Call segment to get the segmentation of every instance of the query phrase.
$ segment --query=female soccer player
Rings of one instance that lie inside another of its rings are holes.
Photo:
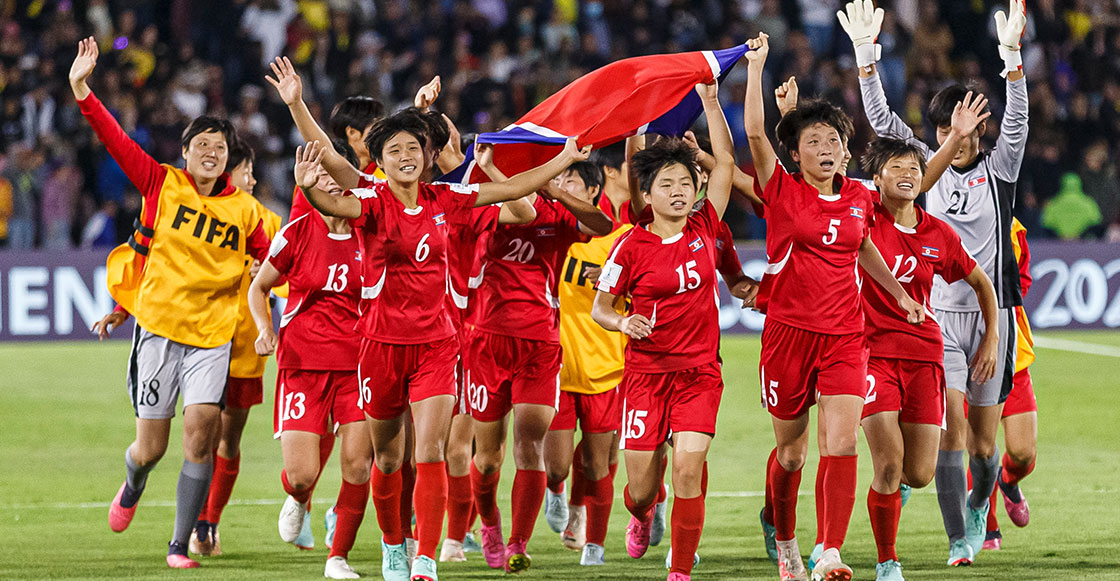
[[[447,493],[444,452],[455,396],[454,369],[459,350],[452,320],[444,297],[448,276],[448,224],[469,222],[472,208],[515,199],[530,194],[572,163],[586,158],[590,148],[578,149],[571,139],[552,161],[502,182],[465,186],[423,183],[419,178],[424,169],[428,126],[413,116],[399,114],[380,120],[368,135],[367,144],[388,180],[371,188],[352,190],[353,196],[334,197],[304,184],[310,203],[324,215],[347,218],[358,232],[362,251],[363,310],[357,327],[362,336],[359,354],[359,399],[365,412],[375,452],[375,469],[372,480],[373,498],[383,536],[383,575],[389,580],[410,579],[400,515],[400,468],[406,459],[403,443],[405,415],[411,409],[416,435],[415,457],[417,464],[416,490],[418,556],[412,564],[411,579],[436,580],[435,550],[440,538]],[[310,159],[321,162],[320,144],[308,143]]]
[[[290,521],[285,540],[295,539],[300,530],[313,485],[320,473],[320,439],[336,431],[342,440],[341,452],[342,484],[335,507],[336,528],[324,574],[328,578],[358,578],[346,561],[367,503],[372,449],[361,410],[355,404],[359,396],[356,370],[359,341],[352,330],[357,321],[360,284],[355,284],[361,265],[358,242],[346,220],[311,212],[296,216],[278,234],[248,293],[249,303],[259,335],[255,343],[256,352],[264,356],[277,351],[278,373],[275,403],[274,431],[281,440],[284,464],[281,480],[296,502],[290,512],[299,513],[297,518],[281,519],[281,524]],[[319,167],[305,157],[296,159],[295,177],[298,184],[314,183],[317,189],[337,197],[344,191],[325,173],[311,174]],[[283,278],[290,284],[287,307],[281,321],[279,338],[274,331],[267,298],[269,291]]]
[[[910,298],[894,278],[869,236],[872,197],[865,187],[837,173],[844,154],[845,130],[851,124],[841,110],[821,102],[804,104],[784,117],[778,128],[778,139],[802,171],[791,175],[780,165],[765,132],[762,98],[762,71],[768,52],[768,36],[763,33],[748,42],[748,77],[745,125],[766,207],[768,264],[757,302],[760,311],[767,313],[760,364],[763,405],[771,414],[777,446],[776,461],[769,466],[768,483],[772,490],[781,579],[807,579],[794,534],[798,485],[807,450],[809,408],[819,401],[829,457],[825,477],[825,552],[813,571],[813,577],[847,581],[852,570],[841,562],[839,554],[855,500],[857,435],[866,387],[866,345],[856,269],[857,263],[891,295],[913,325],[924,321],[923,307]]]
[[[89,88],[87,80],[97,64],[98,49],[93,37],[82,40],[68,77],[80,109],[104,145],[144,197],[140,234],[109,255],[110,290],[119,305],[137,318],[128,373],[129,392],[136,415],[136,439],[125,452],[126,479],[109,507],[110,529],[120,533],[130,525],[149,473],[166,451],[172,419],[180,393],[184,402],[183,445],[185,457],[177,488],[175,525],[166,563],[173,568],[195,568],[200,564],[187,556],[188,540],[208,491],[213,467],[213,448],[229,366],[231,340],[235,329],[239,291],[247,257],[264,259],[268,244],[259,207],[252,198],[232,185],[225,171],[233,130],[228,122],[204,116],[192,121],[183,134],[182,149],[186,170],[159,164],[129,138]],[[186,261],[199,266],[187,272],[179,267]]]
[[[718,225],[729,198],[734,160],[730,132],[719,105],[717,88],[715,84],[697,86],[711,132],[717,163],[709,178],[707,198],[695,207],[699,179],[691,147],[677,139],[665,139],[633,155],[630,165],[643,201],[651,210],[652,220],[641,223],[618,239],[600,276],[591,316],[605,329],[629,335],[621,392],[624,398],[621,444],[625,457],[628,481],[623,497],[632,516],[626,537],[629,556],[639,558],[647,551],[653,509],[661,483],[663,444],[673,435],[673,481],[675,497],[671,519],[672,565],[668,579],[676,581],[689,579],[704,520],[704,477],[707,451],[714,436],[716,414],[723,387],[718,356],[719,334],[717,306],[714,302]],[[619,314],[615,307],[623,296],[631,298],[630,316]]]

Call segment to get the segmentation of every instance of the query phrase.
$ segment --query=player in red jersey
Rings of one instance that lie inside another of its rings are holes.
[[[675,139],[662,140],[634,154],[629,163],[643,201],[653,217],[625,233],[614,246],[600,276],[591,315],[603,328],[629,335],[623,379],[619,389],[624,397],[621,446],[624,450],[628,482],[622,497],[632,517],[626,534],[628,554],[637,559],[647,551],[653,509],[662,480],[664,444],[672,433],[674,502],[672,516],[672,564],[669,580],[689,580],[704,521],[706,458],[715,430],[716,414],[723,387],[720,370],[718,310],[715,296],[718,224],[729,199],[734,158],[730,133],[718,101],[718,89],[714,83],[697,87],[711,131],[717,163],[709,179],[707,198],[696,205],[698,177],[694,153],[685,142]],[[623,297],[631,298],[630,316],[622,316],[614,308]]]
[[[444,300],[432,300],[445,294],[448,277],[448,223],[466,223],[471,217],[471,208],[523,197],[539,188],[574,161],[585,159],[590,148],[577,149],[573,140],[550,162],[501,182],[467,186],[423,183],[419,178],[424,169],[428,127],[414,116],[399,114],[380,120],[369,133],[367,145],[389,180],[372,188],[352,190],[353,196],[333,197],[317,190],[305,190],[312,205],[326,215],[348,218],[359,234],[362,251],[363,308],[357,328],[362,336],[359,358],[360,401],[368,419],[377,470],[372,473],[373,498],[383,536],[383,574],[386,579],[406,579],[410,576],[400,519],[400,468],[407,459],[403,444],[406,411],[411,410],[416,432],[416,490],[418,556],[412,564],[411,579],[436,579],[435,549],[440,537],[447,493],[444,452],[455,396],[454,369],[459,349],[452,318]],[[321,161],[320,145],[313,141],[300,152],[307,159]]]
[[[899,486],[903,482],[916,489],[926,486],[933,478],[942,427],[945,420],[945,384],[942,360],[943,342],[940,326],[932,316],[919,326],[909,324],[890,298],[878,285],[863,285],[862,290],[865,330],[870,352],[862,423],[874,464],[874,476],[866,501],[878,552],[877,581],[901,581],[903,577],[895,546],[902,500]],[[951,227],[914,204],[923,184],[932,184],[948,166],[961,143],[988,114],[982,113],[987,101],[981,96],[966,99],[967,107],[958,105],[950,136],[927,166],[922,150],[901,139],[883,138],[873,141],[861,161],[865,172],[872,175],[881,200],[875,206],[871,235],[876,247],[888,257],[895,277],[913,299],[927,305],[935,274],[949,283],[964,279],[974,288],[988,325],[983,345],[972,363],[976,381],[984,382],[994,374],[998,348],[997,303],[992,282],[965,249],[958,235]]]
[[[776,460],[767,472],[772,494],[781,579],[808,579],[794,535],[798,486],[808,444],[808,410],[819,399],[829,459],[825,466],[825,552],[814,570],[814,577],[849,580],[852,570],[841,562],[839,554],[855,500],[858,427],[866,388],[866,345],[856,269],[857,264],[888,291],[913,325],[924,321],[923,307],[908,296],[896,281],[868,235],[873,200],[866,188],[838,173],[850,120],[836,108],[820,102],[807,104],[789,113],[778,126],[778,139],[802,171],[791,175],[782,168],[765,133],[762,94],[762,71],[768,51],[767,34],[748,41],[748,79],[745,124],[766,208],[768,264],[757,302],[759,310],[767,314],[760,365],[763,405],[771,412],[777,447]]]
[[[473,326],[465,352],[465,382],[471,415],[475,420],[475,453],[473,458],[472,483],[476,508],[482,521],[482,546],[488,565],[516,572],[529,568],[531,560],[525,551],[547,487],[542,445],[557,408],[561,354],[557,316],[557,283],[559,270],[571,244],[611,232],[612,220],[588,201],[577,198],[550,184],[548,198],[538,194],[526,197],[538,213],[532,222],[522,225],[501,227],[489,236],[481,253],[476,300],[469,323]],[[513,456],[517,470],[513,486],[512,525],[508,542],[503,542],[496,492],[504,455],[508,416],[513,411]]]
[[[358,341],[352,330],[357,321],[360,284],[358,277],[361,265],[358,242],[346,220],[310,212],[293,217],[274,239],[268,257],[249,290],[250,308],[259,332],[255,347],[261,356],[276,352],[279,369],[275,399],[274,432],[281,441],[284,461],[281,482],[294,503],[286,503],[280,517],[281,533],[288,542],[300,533],[312,490],[320,474],[320,439],[336,432],[342,439],[341,454],[342,482],[335,508],[337,525],[324,573],[327,578],[357,578],[346,560],[363,517],[367,500],[372,448],[366,430],[364,413],[356,406],[358,387],[356,376]],[[267,297],[269,290],[284,278],[289,282],[289,298],[280,323],[280,337],[274,332]],[[324,172],[317,176],[316,189],[338,197],[344,191]],[[312,164],[307,159],[298,159],[294,171],[297,183],[308,183]]]

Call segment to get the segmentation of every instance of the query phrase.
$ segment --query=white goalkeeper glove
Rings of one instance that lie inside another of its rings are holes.
[[[1022,59],[1020,51],[1021,40],[1026,24],[1024,0],[1010,0],[1010,17],[1002,10],[997,11],[994,16],[999,44],[999,53],[1005,65],[1001,76],[1006,77],[1008,73],[1022,68]]]
[[[874,43],[881,29],[884,16],[883,8],[874,8],[872,0],[855,0],[846,4],[846,11],[838,11],[837,16],[842,27],[851,39],[855,50],[857,66],[864,67],[874,65],[879,59],[881,55],[881,46]]]

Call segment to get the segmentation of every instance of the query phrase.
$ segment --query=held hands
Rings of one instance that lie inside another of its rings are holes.
[[[127,318],[127,313],[123,311],[113,311],[92,325],[91,332],[97,334],[100,341],[102,341],[109,337],[113,329],[118,328]]]
[[[645,317],[641,315],[635,314],[623,318],[619,324],[619,331],[634,339],[643,339],[649,336],[652,331],[652,323]]]
[[[266,75],[265,79],[276,89],[284,103],[290,107],[302,100],[302,82],[290,61],[287,57],[276,57],[270,66],[276,78]]]
[[[742,308],[746,309],[750,308],[754,308],[759,288],[759,282],[750,277],[746,277],[729,289],[731,295],[742,300]]]
[[[70,84],[75,96],[79,100],[85,99],[91,93],[86,80],[95,68],[100,49],[92,36],[78,42],[78,51],[68,76]]]
[[[984,112],[988,102],[984,95],[979,93],[974,96],[973,92],[969,91],[963,100],[956,105],[951,120],[951,127],[955,136],[962,139],[972,134],[978,125],[992,115],[990,111]]]
[[[297,185],[306,192],[315,186],[320,178],[325,172],[321,164],[324,154],[324,150],[317,140],[297,148],[294,170],[294,177]]]
[[[593,285],[597,284],[599,278],[602,272],[602,267],[596,266],[586,265],[583,271],[583,277],[587,280]]]
[[[907,313],[907,320],[909,324],[919,325],[923,323],[925,319],[925,310],[922,304],[915,301],[907,295],[898,299],[898,306]]]
[[[278,342],[278,337],[274,331],[270,327],[260,331],[257,339],[254,344],[254,348],[257,354],[261,356],[271,355],[275,352]]]
[[[797,108],[799,92],[795,77],[791,76],[787,81],[783,83],[775,89],[775,97],[780,114],[783,118],[791,111]]]
[[[769,52],[768,36],[765,32],[760,32],[758,37],[747,41],[748,52],[746,52],[745,57],[748,61],[748,68],[755,67],[760,67],[764,64]]]
[[[420,88],[414,97],[414,106],[423,111],[427,111],[438,97],[441,90],[441,77],[437,75],[428,83]]]
[[[874,43],[880,33],[885,13],[882,8],[875,8],[871,0],[855,0],[846,4],[846,12],[838,11],[837,16],[841,25],[852,41],[856,56],[857,66],[866,67],[873,65],[878,61],[881,55],[881,46]]]

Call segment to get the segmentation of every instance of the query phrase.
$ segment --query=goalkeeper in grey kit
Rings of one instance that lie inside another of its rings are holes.
[[[939,503],[950,544],[949,565],[970,565],[984,542],[989,498],[998,477],[999,461],[996,439],[1001,411],[1011,388],[1015,365],[1015,317],[1012,309],[1022,303],[1018,273],[1011,237],[1012,209],[1027,136],[1028,101],[1019,43],[1026,23],[1024,0],[1010,0],[1010,10],[994,14],[1006,88],[1006,105],[996,146],[991,151],[982,151],[978,143],[988,127],[982,122],[956,155],[949,169],[927,193],[926,211],[953,226],[968,251],[993,281],[1000,309],[998,334],[989,334],[987,341],[998,341],[996,375],[982,384],[969,377],[969,365],[982,350],[985,327],[975,293],[964,281],[948,284],[936,277],[930,302],[944,335],[944,365],[948,392],[946,427],[942,435],[935,477]],[[906,139],[919,145],[929,158],[933,153],[889,107],[875,65],[881,49],[875,42],[883,19],[883,10],[874,8],[871,0],[855,0],[837,15],[854,46],[865,113],[877,135]],[[940,89],[928,105],[927,118],[936,128],[939,145],[949,134],[953,109],[969,91],[959,84]],[[967,448],[974,486],[968,499],[962,451]],[[962,407],[966,399],[970,409],[967,420]]]

